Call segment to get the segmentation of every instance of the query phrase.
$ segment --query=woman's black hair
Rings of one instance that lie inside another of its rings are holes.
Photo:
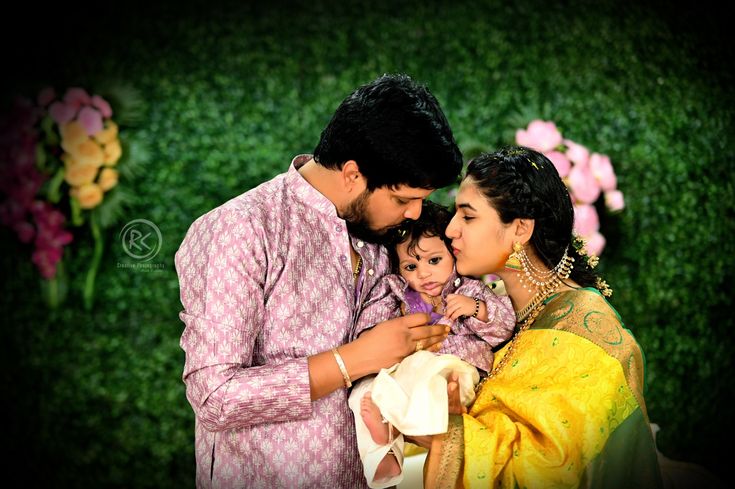
[[[590,265],[588,255],[579,252],[581,243],[573,237],[574,212],[570,194],[551,161],[541,153],[525,147],[511,146],[492,153],[485,153],[473,159],[468,165],[465,179],[471,179],[493,208],[497,211],[502,222],[507,224],[518,218],[533,219],[535,223],[533,233],[530,241],[538,256],[550,270],[561,261],[565,251],[574,259],[573,267],[570,278],[583,287],[599,287],[599,278]]]
[[[422,205],[422,210],[419,219],[412,221],[407,221],[394,233],[388,248],[390,260],[391,268],[394,273],[398,273],[400,261],[397,254],[397,246],[408,241],[409,242],[407,250],[410,255],[414,253],[419,241],[423,237],[440,237],[451,254],[452,250],[451,245],[451,240],[446,236],[445,231],[452,218],[452,214],[448,208],[432,201],[425,200]]]

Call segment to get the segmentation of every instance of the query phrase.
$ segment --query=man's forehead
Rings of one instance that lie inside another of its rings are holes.
[[[428,189],[412,187],[405,185],[399,185],[395,187],[388,187],[388,190],[391,195],[405,199],[423,199],[427,197],[434,189]]]

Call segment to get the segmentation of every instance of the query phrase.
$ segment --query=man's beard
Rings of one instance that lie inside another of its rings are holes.
[[[373,230],[370,226],[367,211],[367,202],[371,192],[366,189],[347,207],[341,216],[346,222],[348,232],[355,238],[371,243],[382,244],[386,245],[392,243],[395,238],[395,232],[402,226],[400,224],[383,228],[379,230]]]

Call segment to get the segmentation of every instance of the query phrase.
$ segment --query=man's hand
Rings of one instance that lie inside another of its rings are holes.
[[[429,317],[426,313],[415,313],[385,321],[364,332],[354,343],[359,343],[361,352],[368,357],[378,361],[381,365],[376,371],[382,368],[387,368],[399,362],[407,356],[419,350],[425,350],[434,352],[439,350],[442,342],[449,332],[450,328],[445,325],[428,325]]]

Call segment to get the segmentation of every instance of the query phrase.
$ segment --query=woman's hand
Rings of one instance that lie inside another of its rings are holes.
[[[463,414],[467,413],[467,408],[462,404],[460,396],[458,377],[457,373],[452,373],[448,379],[447,387],[448,401],[448,414]]]
[[[467,413],[467,409],[461,402],[459,391],[458,374],[452,373],[447,380],[448,410],[448,414],[463,414]],[[405,439],[413,443],[426,449],[430,449],[434,435],[414,436],[408,436],[404,435]]]

